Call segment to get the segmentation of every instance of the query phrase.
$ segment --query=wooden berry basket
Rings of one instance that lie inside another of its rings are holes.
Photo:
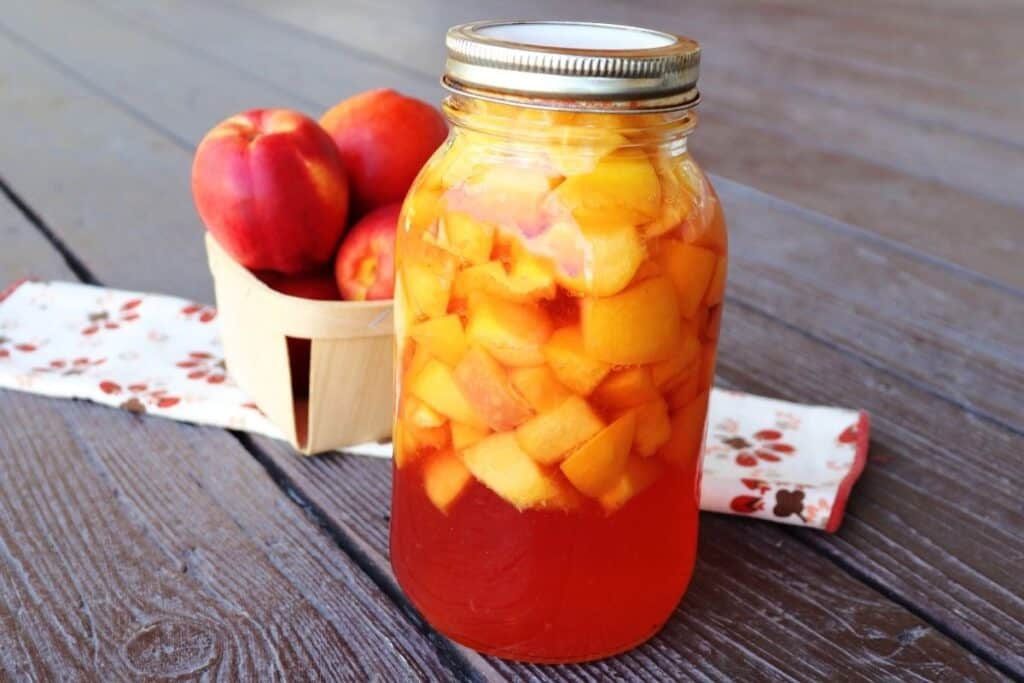
[[[390,438],[392,428],[393,384],[393,326],[391,301],[357,302],[315,301],[286,295],[272,289],[232,259],[209,233],[206,242],[209,265],[214,281],[227,369],[239,385],[298,450],[308,455],[373,440]],[[289,354],[302,344],[289,344],[287,340],[309,340],[309,398],[294,395]]]

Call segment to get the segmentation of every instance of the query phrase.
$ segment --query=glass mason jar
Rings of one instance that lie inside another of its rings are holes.
[[[402,209],[396,248],[397,403],[391,542],[391,563],[407,596],[435,628],[460,643],[496,656],[538,662],[584,661],[622,652],[650,638],[673,612],[690,579],[696,551],[700,455],[714,367],[726,271],[726,228],[716,194],[686,148],[695,123],[697,45],[677,36],[631,28],[560,22],[485,22],[449,30],[446,111],[452,135],[418,176]]]

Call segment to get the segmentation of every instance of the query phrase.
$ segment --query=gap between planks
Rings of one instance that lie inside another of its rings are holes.
[[[86,84],[92,86],[93,91],[100,95],[105,99],[136,117],[146,125],[156,130],[187,149],[191,149],[191,145],[175,136],[171,133],[164,129],[157,123],[150,120],[143,114],[137,111],[130,105],[126,104],[111,94],[93,85],[79,73],[51,59],[46,59],[50,63],[62,67],[62,70],[71,75],[77,80]],[[30,217],[35,216],[34,212],[22,202],[16,196],[5,187],[5,191],[12,200],[25,214],[37,228],[41,230],[54,247],[66,257],[75,258],[60,242],[37,216],[32,221]],[[864,359],[842,349],[835,349],[858,360],[864,363]],[[747,306],[754,311],[770,317],[772,317],[753,306]],[[297,504],[303,505],[301,501],[295,499],[292,493],[289,494]],[[260,455],[249,450],[251,454],[259,460]],[[84,266],[80,264],[84,273],[88,275],[88,271]],[[810,338],[819,343],[826,343],[811,336]],[[317,516],[322,519],[324,514],[318,511]],[[928,623],[934,623],[927,619],[923,619]],[[373,562],[368,558],[364,558],[368,562]],[[962,645],[964,644],[958,640],[956,641]],[[956,407],[963,409],[962,405]],[[801,210],[799,206],[794,208]],[[821,553],[820,549],[816,550]],[[36,55],[40,54],[36,51]],[[831,558],[835,562],[835,558]]]
[[[428,625],[404,596],[393,577],[387,571],[385,562],[369,549],[362,547],[353,537],[331,521],[324,512],[312,504],[246,433],[227,430],[247,453],[264,469],[272,481],[291,502],[301,509],[308,519],[329,536],[335,544],[381,591],[395,605],[406,620],[431,643],[440,658],[460,680],[475,681],[497,681],[505,679],[477,654],[446,639]],[[74,274],[84,283],[102,286],[101,282],[90,270],[59,238],[35,211],[0,177],[0,191],[27,221],[63,259]]]

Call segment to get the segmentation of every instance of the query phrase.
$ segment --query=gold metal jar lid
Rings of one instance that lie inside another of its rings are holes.
[[[446,34],[447,59],[443,85],[451,91],[498,101],[511,101],[533,107],[560,109],[603,109],[644,112],[683,109],[694,106],[699,100],[697,85],[701,49],[696,41],[670,33],[622,25],[565,21],[482,21],[451,27]]]

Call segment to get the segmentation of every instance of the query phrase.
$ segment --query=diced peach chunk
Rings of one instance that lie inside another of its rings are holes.
[[[452,371],[445,365],[435,359],[430,359],[419,373],[411,381],[409,388],[410,393],[453,421],[460,422],[482,428],[487,426],[469,402],[455,381]]]
[[[718,257],[714,274],[708,287],[704,302],[708,306],[715,306],[723,301],[725,289],[728,263],[726,254]]]
[[[666,397],[670,412],[675,412],[683,408],[695,398],[699,392],[698,387],[700,379],[699,367],[695,366],[683,381],[669,391]]]
[[[699,204],[699,210],[690,215],[684,224],[683,237],[684,242],[723,253],[727,250],[727,236],[725,220],[717,194],[712,186],[704,180],[702,172],[697,169],[703,189],[702,200]]]
[[[530,418],[533,413],[528,403],[512,388],[505,369],[480,347],[471,347],[454,371],[454,380],[473,409],[492,430],[505,431],[514,428]]]
[[[505,227],[513,227],[525,235],[535,234],[546,222],[546,214],[543,205],[550,188],[559,176],[553,172],[534,167],[503,165],[493,165],[480,169],[467,180],[460,191],[449,195],[448,202],[450,209],[465,211],[479,220]]]
[[[468,298],[472,292],[481,292],[514,302],[525,303],[534,299],[549,298],[555,295],[554,276],[550,273],[546,276],[535,270],[527,271],[521,266],[517,271],[514,264],[512,272],[507,272],[499,261],[491,261],[464,269],[456,276],[452,295],[457,298]]]
[[[543,354],[552,370],[560,382],[574,392],[583,395],[588,395],[612,369],[610,364],[590,358],[584,351],[582,334],[578,326],[560,328],[553,333],[543,349]]]
[[[424,488],[429,499],[441,512],[446,514],[452,505],[468,486],[471,480],[471,474],[461,459],[450,450],[444,450],[435,454],[428,459],[423,468]]]
[[[693,327],[683,324],[682,337],[678,347],[668,359],[651,365],[651,375],[655,386],[660,390],[671,387],[676,383],[685,378],[688,373],[693,370],[698,358],[701,349],[699,341]]]
[[[612,364],[644,364],[667,360],[677,348],[681,337],[680,315],[673,284],[667,277],[658,276],[640,282],[613,296],[601,298],[587,297],[582,301],[581,326],[584,350],[593,358]]]
[[[561,204],[572,212],[573,216],[583,225],[594,226],[611,223],[622,223],[636,225],[654,220],[658,216],[661,204],[661,188],[656,172],[645,154],[637,152],[622,152],[603,157],[590,172],[568,177],[554,192]]]
[[[553,265],[541,258],[532,254],[522,247],[515,248],[509,273],[509,277],[517,291],[527,291],[532,298],[551,298],[555,295],[556,289]]]
[[[558,279],[560,284],[573,291],[584,295],[608,296],[619,292],[628,285],[646,258],[645,246],[635,228],[627,223],[584,232],[581,236],[582,242],[583,264],[578,273],[570,274],[560,271]]]
[[[659,460],[651,458],[642,458],[630,457],[624,471],[616,483],[606,492],[600,496],[599,501],[607,512],[615,512],[631,499],[651,486],[658,478],[664,468],[663,463]]]
[[[591,399],[596,407],[605,411],[615,413],[658,399],[660,396],[653,382],[649,368],[641,366],[615,371],[606,377],[591,395]]]
[[[583,398],[572,396],[555,409],[540,414],[523,423],[516,432],[520,447],[535,460],[544,465],[553,465],[561,462],[571,450],[594,436],[605,426]]]
[[[575,488],[589,497],[597,498],[613,487],[623,472],[627,462],[634,436],[636,423],[635,414],[631,411],[623,415],[584,444],[561,463],[560,468]]]
[[[705,391],[692,400],[681,410],[671,417],[671,437],[659,450],[658,455],[667,462],[685,468],[693,466],[697,463],[703,443],[708,402],[709,392]]]
[[[538,365],[544,362],[542,348],[551,333],[551,324],[545,313],[535,305],[502,300],[496,297],[484,295],[475,301],[471,300],[469,321],[467,327],[468,340],[483,347],[505,365],[520,367]]]
[[[409,382],[418,375],[431,359],[431,354],[422,345],[415,345],[415,349],[405,371],[405,381]]]
[[[640,226],[641,231],[648,239],[678,229],[694,210],[694,196],[685,182],[679,160],[665,155],[658,155],[653,162],[662,188],[662,202],[660,214],[655,220]]]
[[[664,272],[672,281],[675,288],[681,314],[685,318],[692,318],[704,297],[716,268],[717,254],[709,250],[685,244],[676,240],[665,240],[661,243],[657,259]]]
[[[402,416],[407,422],[417,427],[424,428],[431,428],[438,427],[444,424],[447,419],[428,405],[422,401],[410,395],[403,397]]]
[[[491,433],[490,429],[477,427],[456,422],[452,422],[450,426],[452,446],[457,451],[461,451],[470,446],[480,441]]]
[[[420,427],[408,421],[402,421],[402,440],[406,458],[414,458],[424,450],[434,450],[446,447],[450,444],[450,431],[447,423],[434,427]]]
[[[490,257],[495,235],[495,229],[492,225],[476,220],[465,212],[448,212],[438,220],[436,241],[438,246],[471,263],[478,264],[487,262]]]
[[[509,377],[512,385],[519,394],[524,397],[533,409],[538,412],[546,412],[555,408],[572,395],[568,389],[560,383],[548,365],[539,366],[509,369]]]
[[[555,125],[547,125],[544,132],[546,138],[547,154],[553,167],[562,175],[571,176],[593,171],[598,161],[629,141],[623,136],[612,130],[601,128],[591,128],[574,125]]]
[[[454,265],[446,266],[439,270],[434,270],[419,262],[411,259],[402,269],[402,285],[405,289],[405,298],[416,316],[430,318],[444,315],[447,310],[452,283],[455,275]]]
[[[660,397],[633,409],[636,416],[636,429],[633,444],[633,451],[642,458],[655,454],[659,448],[667,442],[671,435],[671,426],[667,406],[664,400]]]
[[[550,472],[534,460],[519,447],[515,433],[506,432],[492,435],[466,449],[462,454],[463,461],[475,478],[505,500],[519,509],[536,508],[566,509],[574,504],[573,496],[555,472]]]
[[[419,346],[448,365],[453,366],[457,364],[467,350],[466,338],[461,321],[457,315],[451,314],[431,319],[415,324],[408,330],[408,334],[414,339]]]

